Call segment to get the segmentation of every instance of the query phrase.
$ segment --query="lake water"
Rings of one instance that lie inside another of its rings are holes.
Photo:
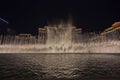
[[[35,53],[31,54],[0,54],[0,80],[120,80],[120,54],[66,54],[49,54],[38,54]]]

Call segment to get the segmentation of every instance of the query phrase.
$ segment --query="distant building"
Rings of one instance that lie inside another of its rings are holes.
[[[31,44],[36,43],[37,40],[35,36],[33,36],[30,34],[20,34],[16,36],[15,37],[15,41],[17,41],[13,43],[20,44]]]
[[[117,39],[115,40],[120,39],[120,22],[116,22],[109,28],[105,29],[105,31],[100,34],[103,36],[105,36],[110,39]]]
[[[38,28],[38,42],[40,43],[44,43],[42,44],[46,43],[50,43],[49,44],[55,43],[58,44],[64,42],[69,42],[67,43],[72,42],[78,42],[80,40],[80,36],[82,32],[82,31],[81,27],[80,29],[76,29],[78,28],[71,26],[73,25],[67,24],[60,24],[58,25],[46,26],[43,28]]]
[[[38,43],[40,43],[43,44],[41,43],[45,44],[47,39],[47,28],[46,27],[44,28],[38,28]]]
[[[117,27],[120,27],[120,22],[116,22],[111,26],[115,28]]]
[[[100,38],[109,39],[116,40],[120,40],[120,22],[115,22],[115,23],[111,25],[112,26],[106,29],[102,32],[101,33],[100,35],[92,39],[93,40],[99,39]]]

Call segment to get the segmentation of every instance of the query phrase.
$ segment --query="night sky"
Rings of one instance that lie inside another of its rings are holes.
[[[71,15],[73,19],[74,23],[77,27],[78,28],[80,27],[84,29],[82,30],[86,32],[97,31],[101,31],[111,26],[114,22],[119,21],[120,21],[120,1],[118,0],[1,0],[0,3],[0,18],[4,19],[9,22],[10,27],[19,33],[29,33],[36,34],[37,30],[38,27],[42,27],[48,24],[48,22],[52,22],[60,20],[67,20],[69,15]]]

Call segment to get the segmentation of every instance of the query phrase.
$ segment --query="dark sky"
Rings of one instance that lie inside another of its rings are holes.
[[[18,33],[36,33],[38,27],[44,27],[42,26],[47,25],[48,22],[53,22],[60,19],[66,20],[70,14],[71,14],[75,25],[84,29],[84,31],[97,31],[102,30],[108,27],[114,23],[116,21],[120,21],[120,1],[118,0],[1,0],[0,3],[0,18],[2,18],[8,21],[11,26],[11,28],[15,29]]]

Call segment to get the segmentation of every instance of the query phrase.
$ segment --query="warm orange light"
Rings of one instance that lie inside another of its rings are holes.
[[[120,22],[116,22],[111,26],[113,27],[117,28],[115,27],[120,27]]]

